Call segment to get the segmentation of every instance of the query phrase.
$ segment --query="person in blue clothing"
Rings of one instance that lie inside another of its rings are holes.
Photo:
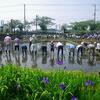
[[[26,55],[27,55],[27,46],[24,44],[23,43],[21,47],[23,56]]]

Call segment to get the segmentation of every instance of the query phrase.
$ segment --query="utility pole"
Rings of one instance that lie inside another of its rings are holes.
[[[26,5],[24,3],[24,30],[25,32],[26,22]]]
[[[36,32],[37,30],[37,20],[38,16],[36,14]]]
[[[94,31],[95,33],[96,25],[96,4],[94,4]]]
[[[94,4],[94,25],[96,21],[96,4]]]

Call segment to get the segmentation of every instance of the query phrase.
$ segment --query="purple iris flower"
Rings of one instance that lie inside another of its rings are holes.
[[[90,84],[87,82],[85,82],[85,86],[88,86]]]
[[[50,83],[49,82],[48,77],[43,77],[43,78],[42,82],[46,84]]]
[[[85,86],[92,85],[90,86],[94,86],[94,82],[90,80],[89,80],[85,82]]]
[[[61,90],[65,90],[66,87],[64,83],[60,83],[59,86],[61,89]]]
[[[78,99],[74,96],[72,96],[71,100],[76,100]]]
[[[63,61],[57,60],[57,64],[59,65],[63,65]]]

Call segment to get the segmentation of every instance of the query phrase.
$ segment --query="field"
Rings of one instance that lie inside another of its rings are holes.
[[[35,69],[20,68],[20,67],[12,65],[7,65],[0,68],[0,100],[100,100],[100,73],[86,73],[79,71],[74,71],[56,70],[50,71]]]

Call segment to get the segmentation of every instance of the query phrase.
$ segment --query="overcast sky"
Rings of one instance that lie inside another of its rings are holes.
[[[24,4],[26,4],[26,20],[30,20],[29,21],[35,18],[36,15],[45,16],[47,16],[55,19],[55,22],[59,24],[64,23],[68,23],[76,21],[86,20],[93,19],[94,9],[94,4],[97,4],[96,9],[97,7],[96,16],[96,20],[100,20],[100,0],[0,0],[0,20],[7,20],[14,19],[18,19],[23,21],[24,16],[23,12],[24,14]]]

